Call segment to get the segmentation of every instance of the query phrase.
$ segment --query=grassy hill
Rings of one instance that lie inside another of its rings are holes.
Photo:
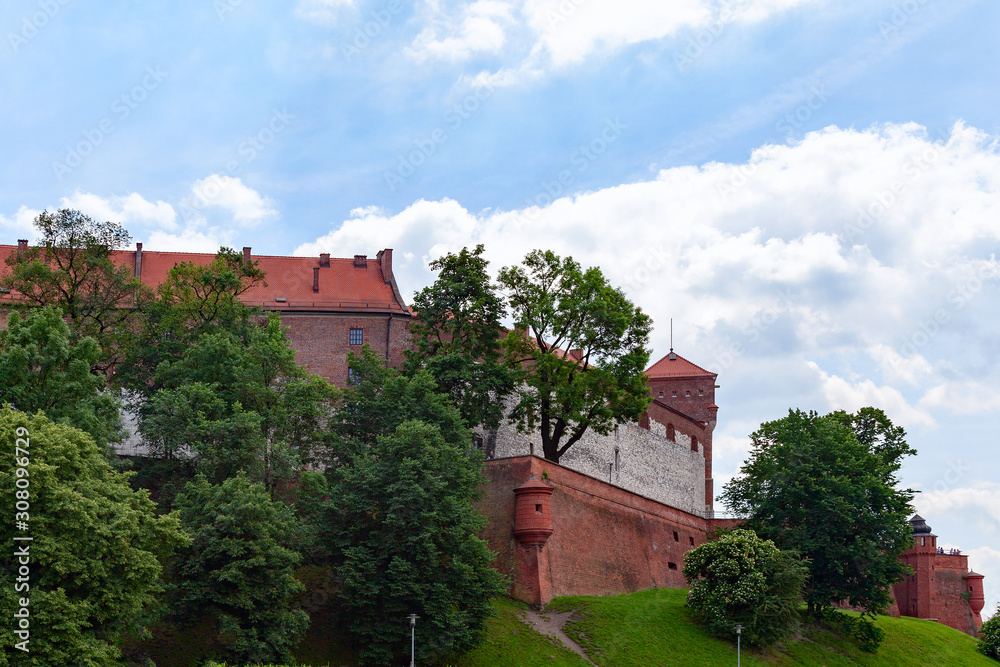
[[[548,608],[558,611],[576,610],[576,614],[565,630],[600,667],[627,667],[736,665],[735,645],[705,635],[693,622],[685,606],[686,590],[658,589],[626,595],[602,598],[586,597],[558,598]],[[954,667],[970,666],[997,667],[998,663],[976,653],[974,638],[937,623],[907,618],[880,617],[877,622],[888,634],[877,654],[866,654],[828,629],[812,626],[804,628],[800,637],[766,653],[743,650],[741,663],[749,667],[768,665],[808,665],[831,667],[855,665],[896,667],[930,665]],[[511,600],[497,602],[498,617],[490,622],[488,639],[481,647],[455,663],[455,667],[493,667],[497,665],[521,666],[587,667],[587,663],[574,653],[535,631],[519,619],[527,607]]]
[[[687,590],[658,589],[611,597],[568,597],[555,600],[547,609],[554,612],[574,611],[564,630],[599,667],[703,667],[736,665],[735,645],[707,636],[691,619],[685,604]],[[877,622],[886,632],[886,639],[876,654],[862,653],[853,643],[825,627],[805,626],[799,637],[766,652],[742,650],[742,665],[748,667],[798,665],[821,667],[859,666],[886,667],[926,666],[945,667],[998,667],[998,663],[977,653],[975,639],[938,623],[907,618],[879,617]],[[588,667],[590,663],[548,637],[537,632],[522,619],[529,607],[511,599],[496,600],[497,616],[489,621],[487,639],[479,648],[453,662],[451,667]],[[311,632],[296,653],[300,665],[340,667],[354,664],[354,653],[346,647],[344,633],[331,631],[331,623],[320,623],[328,632]],[[157,664],[186,665],[197,664],[169,651],[170,656],[179,658]]]

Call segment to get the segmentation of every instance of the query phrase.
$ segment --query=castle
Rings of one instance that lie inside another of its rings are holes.
[[[607,595],[657,587],[687,587],[681,572],[685,553],[705,542],[712,529],[732,526],[734,521],[715,517],[711,443],[719,409],[714,400],[717,376],[671,351],[645,371],[652,400],[639,422],[622,425],[606,437],[590,431],[555,464],[534,455],[533,438],[506,424],[476,440],[486,451],[487,488],[479,506],[489,521],[483,536],[498,555],[494,565],[510,578],[512,596],[541,605],[560,595]],[[393,273],[391,248],[379,251],[373,260],[362,254],[352,258],[261,256],[244,247],[243,261],[257,261],[267,278],[240,296],[244,303],[280,314],[298,363],[342,388],[348,384],[347,354],[367,343],[391,364],[399,366],[410,346],[409,323],[415,315],[403,299]],[[921,516],[913,517],[914,548],[903,557],[915,573],[893,588],[899,614],[934,619],[973,635],[978,630],[984,600],[982,576],[968,570],[967,556],[941,551]],[[207,266],[215,257],[211,254],[144,251],[141,242],[134,251],[115,251],[113,260],[152,288],[162,283],[174,265],[182,261]],[[0,245],[0,268],[9,255],[26,250],[29,242],[20,239],[17,246]],[[144,455],[142,443],[135,437],[118,449],[121,455]],[[0,293],[0,305],[16,301],[17,295]],[[0,327],[6,324],[6,310],[0,307]]]

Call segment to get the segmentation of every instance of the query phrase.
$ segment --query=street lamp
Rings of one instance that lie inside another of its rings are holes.
[[[419,618],[416,614],[410,614],[408,618],[410,622],[411,634],[411,660],[410,667],[415,667],[414,653],[414,649],[415,625],[416,619]]]
[[[735,629],[737,636],[738,661],[737,665],[740,667],[740,642],[742,626],[741,624],[736,624]]]

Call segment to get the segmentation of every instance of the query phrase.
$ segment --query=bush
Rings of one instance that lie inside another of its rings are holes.
[[[743,625],[742,636],[747,643],[762,647],[770,646],[793,633],[798,627],[802,588],[806,575],[806,565],[795,553],[781,551],[770,541],[765,541],[749,530],[722,531],[718,538],[687,553],[683,572],[690,585],[688,605],[709,633],[724,638],[732,639],[736,623]]]
[[[979,642],[977,648],[980,653],[995,660],[1000,661],[1000,605],[999,603],[993,616],[982,625],[979,631]]]

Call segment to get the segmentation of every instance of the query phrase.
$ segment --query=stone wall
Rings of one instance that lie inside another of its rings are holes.
[[[636,424],[621,425],[611,435],[603,436],[590,430],[561,457],[560,462],[563,466],[629,491],[701,517],[706,509],[703,500],[705,480],[705,461],[702,451],[692,451],[690,437],[677,431],[674,442],[666,439],[665,426],[653,420],[648,431]],[[530,443],[534,442],[534,454],[541,456],[540,436],[520,433],[512,424],[506,423],[496,433],[494,455],[496,459],[527,455],[532,452]]]

